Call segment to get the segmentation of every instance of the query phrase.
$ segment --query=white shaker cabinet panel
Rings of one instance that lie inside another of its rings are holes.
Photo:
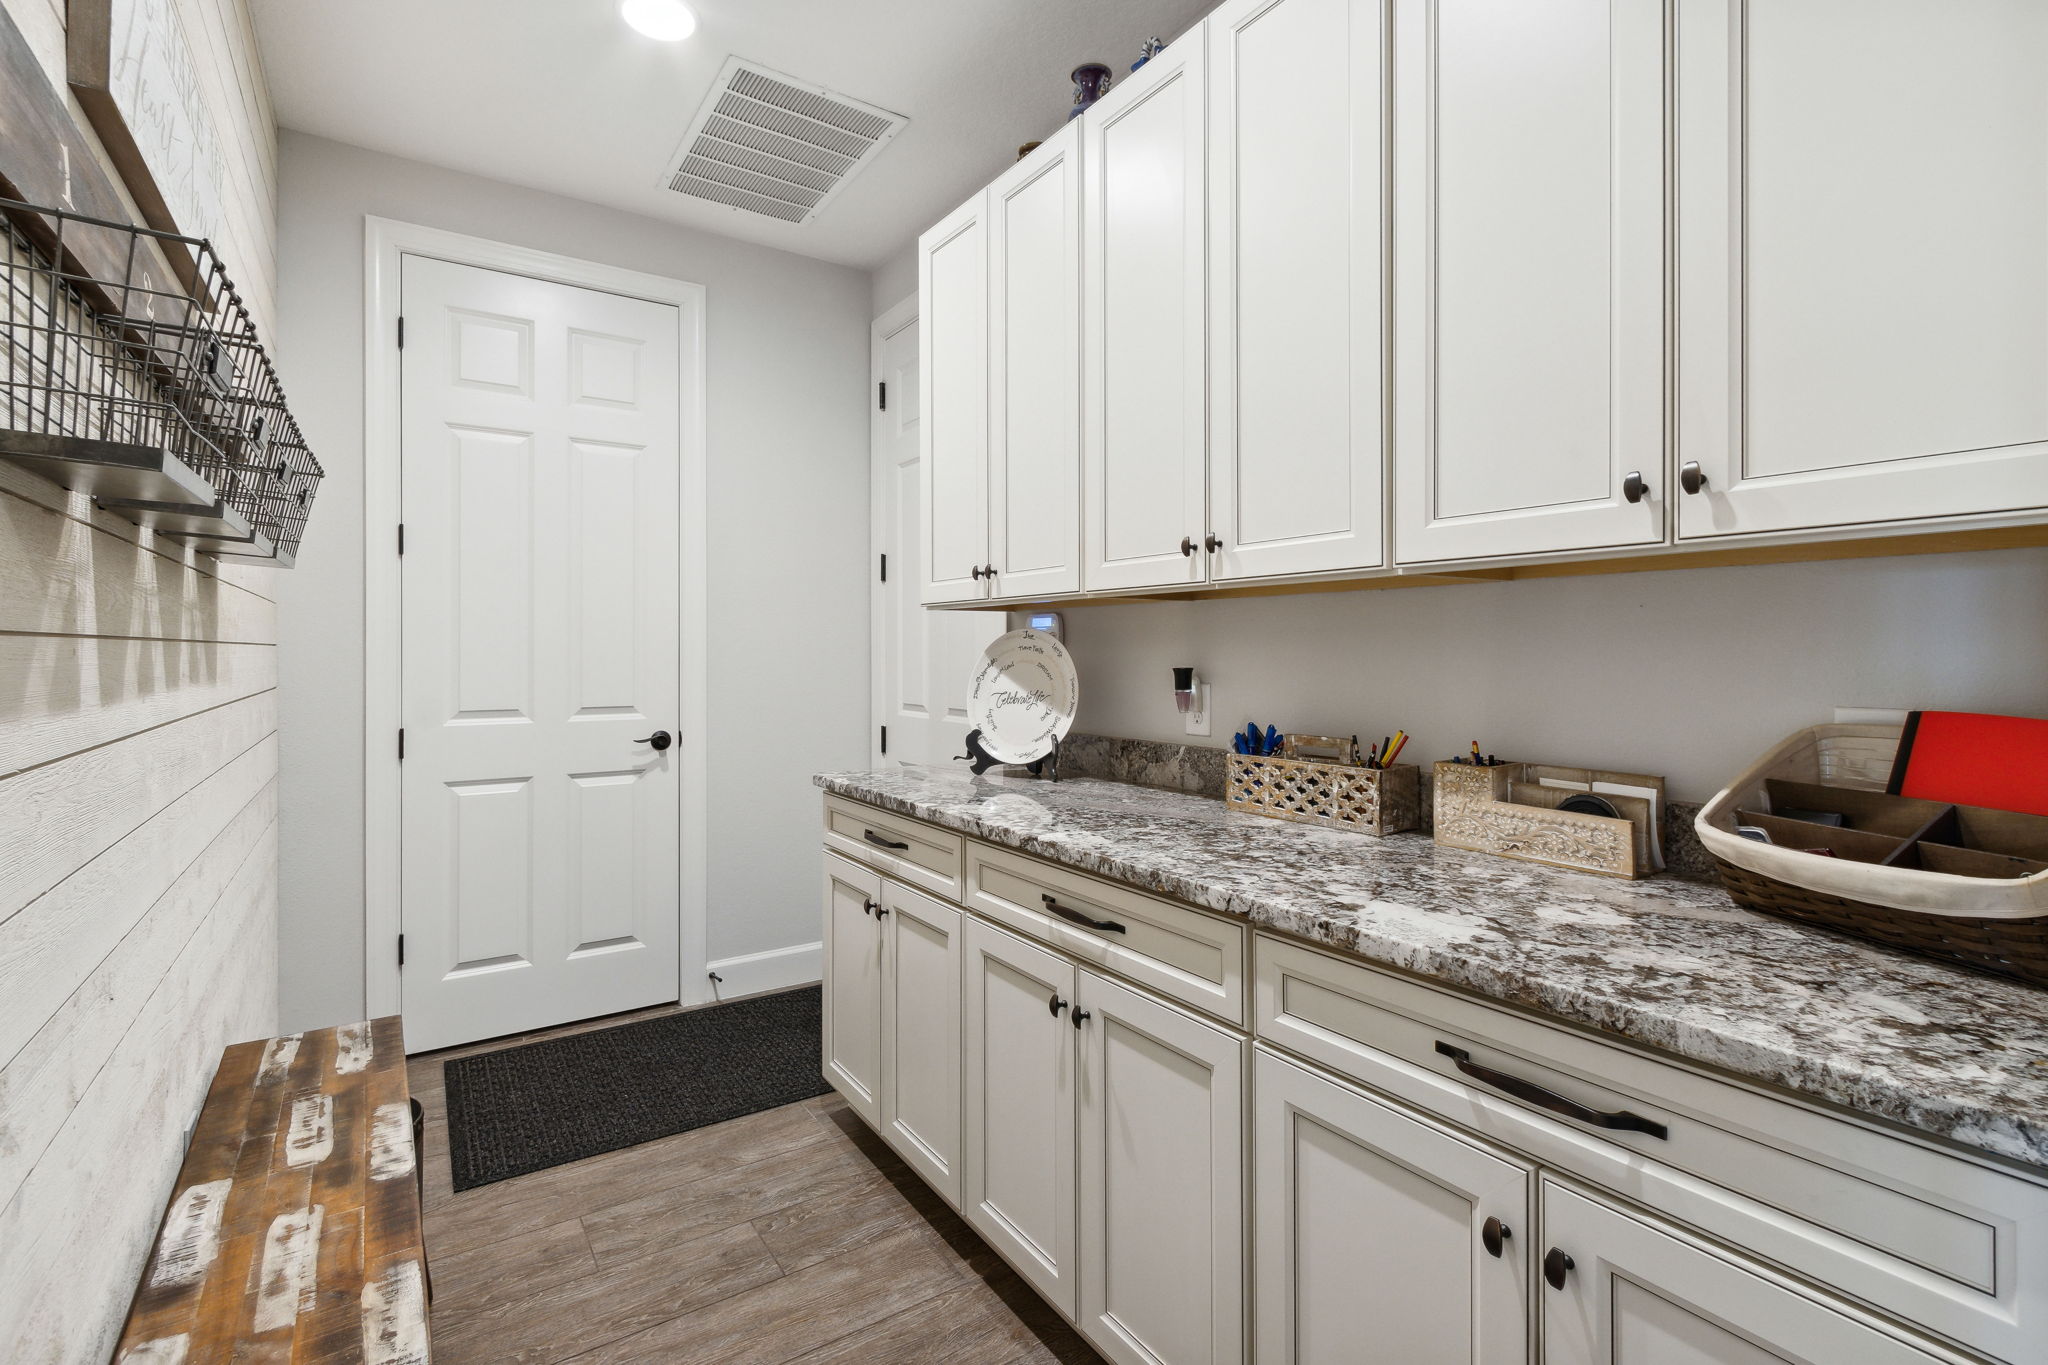
[[[922,456],[920,466],[923,602],[933,604],[980,599],[987,596],[988,530],[988,248],[983,195],[979,194],[921,236],[918,251],[921,328],[920,383]]]
[[[875,913],[883,895],[880,875],[829,852],[823,855],[823,930],[824,936],[823,1053],[825,1079],[842,1094],[852,1108],[871,1125],[879,1125],[882,1063],[882,936]]]
[[[1244,1246],[1243,1041],[1186,1013],[1083,969],[1073,1031],[1080,1050],[1080,1327],[1101,1352],[1119,1365],[1237,1365],[1244,1353]]]
[[[2030,0],[1770,0],[1689,0],[1677,7],[1678,287],[1678,528],[1681,539],[2002,513],[2048,506],[2048,80],[2048,7]]]
[[[1080,129],[1074,120],[997,180],[987,192],[989,255],[989,563],[993,565],[992,595],[1005,598],[1075,593],[1081,588],[1080,457]]]
[[[1182,36],[1082,115],[1084,183],[1084,459],[1085,585],[1091,590],[1198,583],[1207,579],[1205,330],[1204,315],[1204,32],[1199,27]]]
[[[1396,557],[1402,563],[1489,558],[1660,543],[1665,538],[1664,275],[1664,7],[1659,0],[1394,0]]]
[[[1542,1186],[1543,1251],[1538,1255],[1544,1359],[1551,1365],[1832,1365],[1930,1365],[1955,1358],[1929,1353],[1731,1256],[1660,1228],[1604,1201],[1547,1181]]]
[[[1529,1356],[1529,1285],[1532,1260],[1531,1167],[1260,1049],[1255,1053],[1253,1089],[1257,1361],[1271,1365],[1524,1365]]]
[[[1069,1015],[1076,994],[1076,968],[1069,960],[971,918],[963,931],[963,1133],[961,1213],[1050,1303],[1071,1320],[1076,1312],[1076,1051]]]
[[[1209,18],[1210,499],[1216,544],[1209,573],[1214,580],[1378,567],[1384,563],[1384,254],[1387,243],[1385,30],[1387,0],[1231,0]]]
[[[929,1185],[957,1207],[959,1198],[960,1041],[959,1037],[961,911],[924,894],[885,880],[882,889],[881,1103],[880,1130],[885,1139]]]

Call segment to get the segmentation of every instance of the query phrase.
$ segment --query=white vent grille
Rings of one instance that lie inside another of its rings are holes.
[[[663,181],[668,189],[692,197],[797,224],[808,222],[906,125],[908,119],[732,57],[696,115]]]

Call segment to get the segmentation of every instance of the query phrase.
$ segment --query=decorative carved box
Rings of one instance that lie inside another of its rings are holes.
[[[1233,754],[1229,756],[1224,799],[1230,808],[1294,822],[1380,836],[1418,828],[1421,814],[1419,768],[1405,763],[1383,770],[1312,760]]]
[[[1652,835],[1655,812],[1649,799],[1603,792],[1603,799],[1623,814],[1620,818],[1556,809],[1555,804],[1599,781],[1662,792],[1663,778],[1517,763],[1478,766],[1446,761],[1434,764],[1434,840],[1442,845],[1623,878],[1647,877],[1656,867]],[[1543,777],[1567,778],[1572,787],[1542,786]]]

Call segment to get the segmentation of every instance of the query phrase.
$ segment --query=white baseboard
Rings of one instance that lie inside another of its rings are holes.
[[[725,1000],[817,982],[822,979],[822,941],[713,961],[708,968],[723,979],[712,986],[714,999]]]

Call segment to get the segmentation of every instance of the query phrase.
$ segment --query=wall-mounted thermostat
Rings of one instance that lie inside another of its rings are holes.
[[[1027,623],[1030,628],[1050,635],[1056,639],[1063,640],[1063,619],[1061,613],[1054,611],[1034,611],[1027,614]]]

